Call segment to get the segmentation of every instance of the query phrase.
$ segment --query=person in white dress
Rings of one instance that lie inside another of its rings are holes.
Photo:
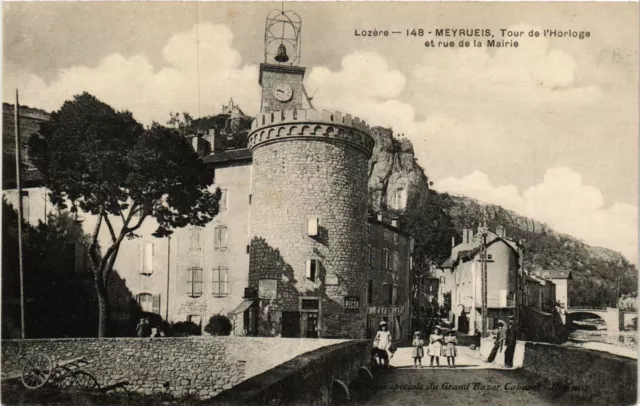
[[[387,351],[391,345],[391,338],[390,333],[388,330],[388,325],[386,321],[382,321],[380,324],[379,329],[374,339],[373,345],[374,349],[384,368],[388,368],[389,363],[389,359]]]
[[[436,360],[437,366],[439,366],[439,358],[442,354],[442,348],[443,340],[442,331],[440,327],[436,326],[433,331],[429,338],[429,344],[427,349],[427,353],[430,357],[430,366],[433,367],[434,357]]]

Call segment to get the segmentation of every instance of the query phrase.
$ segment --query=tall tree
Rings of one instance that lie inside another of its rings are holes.
[[[165,128],[155,123],[146,130],[126,111],[117,111],[88,93],[83,93],[64,103],[60,110],[52,113],[49,121],[42,124],[38,133],[30,139],[31,155],[50,192],[50,200],[61,209],[70,207],[72,213],[79,209],[95,216],[96,222],[91,235],[90,256],[98,298],[99,316],[98,337],[106,337],[109,314],[107,287],[120,246],[125,238],[132,238],[147,218],[153,217],[159,226],[152,235],[159,237],[171,235],[171,229],[188,225],[203,226],[214,218],[219,208],[220,190],[210,194],[208,187],[213,183],[213,174],[177,130]],[[102,256],[99,250],[98,239],[103,223],[108,231],[110,242]]]

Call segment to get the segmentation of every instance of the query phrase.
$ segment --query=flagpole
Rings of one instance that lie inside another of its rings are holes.
[[[21,323],[21,338],[25,340],[25,315],[24,292],[23,254],[22,239],[22,232],[23,210],[22,199],[21,176],[21,152],[20,139],[19,116],[19,98],[18,91],[16,88],[16,102],[14,108],[15,141],[16,149],[16,184],[18,195],[18,240],[19,262],[20,288]]]

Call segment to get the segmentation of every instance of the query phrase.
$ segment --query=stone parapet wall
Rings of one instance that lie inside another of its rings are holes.
[[[321,348],[304,354],[264,373],[253,377],[215,398],[204,402],[203,404],[234,405],[328,405],[339,396],[344,396],[344,388],[341,384],[348,388],[350,383],[358,378],[367,378],[370,370],[370,342],[366,340],[352,340]]]
[[[23,364],[29,356],[38,353],[48,354],[54,361],[63,361],[83,356],[90,364],[81,369],[93,375],[101,387],[124,381],[129,381],[128,390],[143,393],[164,392],[168,382],[168,392],[176,396],[194,395],[204,399],[211,397],[238,384],[248,377],[261,373],[300,354],[328,345],[335,344],[337,340],[302,340],[269,338],[220,337],[191,337],[187,338],[164,338],[156,339],[122,338],[7,340],[2,340],[2,378],[19,377]]]
[[[544,379],[554,386],[568,390],[579,391],[581,396],[590,397],[589,402],[594,404],[611,405],[624,405],[637,404],[637,360],[611,354],[601,351],[543,343],[525,342],[524,347],[523,369]]]
[[[350,115],[337,111],[333,111],[306,109],[308,110],[291,110],[277,111],[260,115],[253,121],[248,140],[248,147],[253,150],[258,146],[300,137],[307,139],[317,138],[324,139],[330,139],[348,144],[363,151],[370,158],[375,142],[370,133],[370,127],[366,122]]]

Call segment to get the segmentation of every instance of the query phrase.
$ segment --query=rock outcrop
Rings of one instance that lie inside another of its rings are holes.
[[[416,162],[412,143],[407,138],[395,139],[391,130],[380,127],[373,127],[371,131],[375,144],[372,156],[369,162],[369,207],[373,212],[380,213],[387,217],[395,217],[400,214],[411,204],[419,204],[425,202],[429,191],[429,182],[423,170]]]

